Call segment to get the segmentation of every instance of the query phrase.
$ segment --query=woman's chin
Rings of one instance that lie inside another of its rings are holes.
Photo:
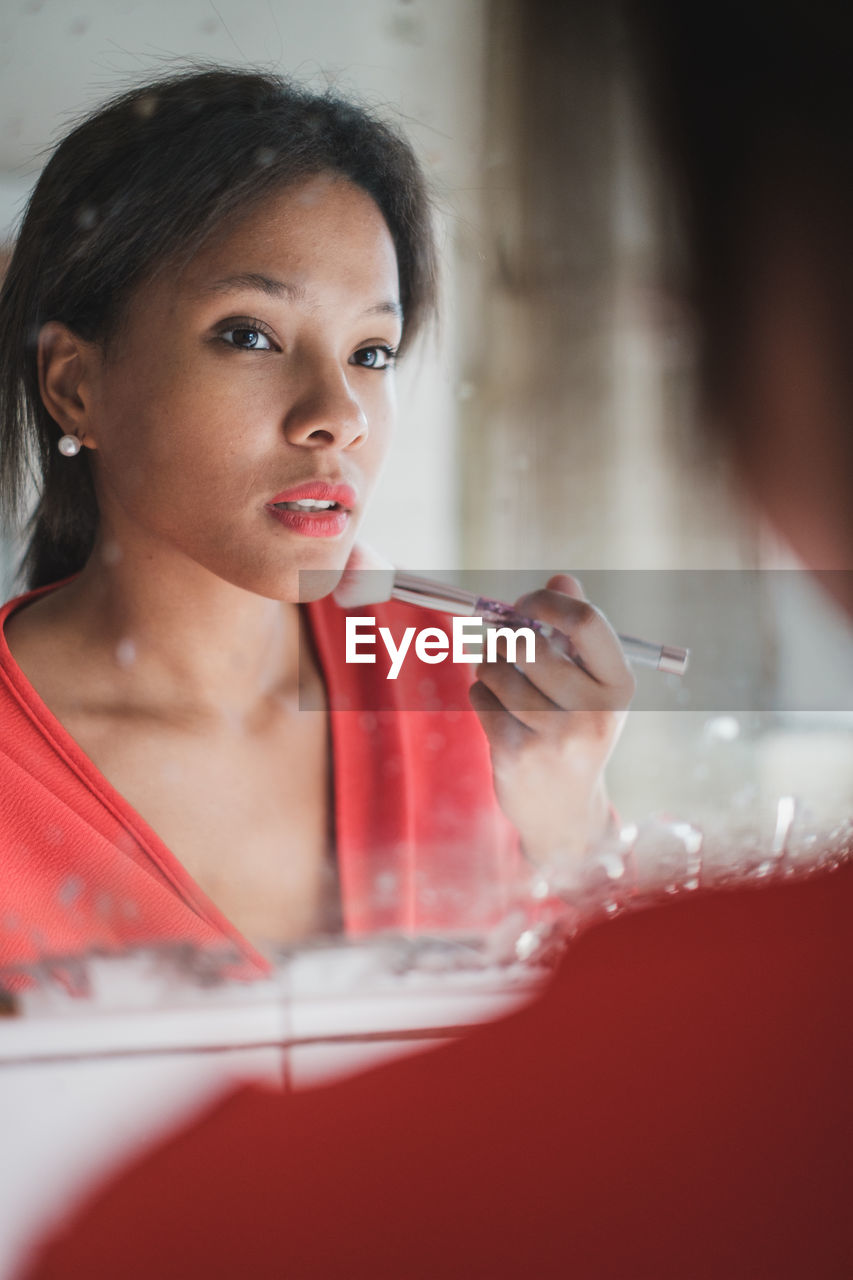
[[[237,561],[226,565],[208,560],[205,565],[217,576],[244,590],[268,599],[294,603],[308,603],[325,597],[336,589],[346,570],[352,546],[348,545],[328,549],[324,555],[288,556],[244,555]]]
[[[322,598],[331,594],[335,590],[343,575],[344,569],[342,565],[338,568],[330,568],[303,570],[299,571],[298,576],[296,593],[292,598],[299,603],[308,603]]]

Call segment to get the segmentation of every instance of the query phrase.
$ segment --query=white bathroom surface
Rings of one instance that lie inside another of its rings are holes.
[[[85,965],[86,996],[73,996],[51,983],[20,998],[17,1014],[0,1020],[0,1278],[12,1280],[33,1244],[114,1168],[239,1081],[258,1080],[293,1089],[338,1078],[455,1037],[466,1027],[496,1017],[526,1002],[544,980],[544,970],[520,964],[490,966],[463,944],[392,939],[364,944],[316,946],[280,959],[269,979],[248,983],[203,983],[187,957],[150,950],[119,958],[92,957]]]

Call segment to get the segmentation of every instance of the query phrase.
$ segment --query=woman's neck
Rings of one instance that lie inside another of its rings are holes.
[[[50,598],[53,621],[61,626],[88,671],[97,668],[108,682],[156,714],[168,708],[171,713],[200,722],[251,718],[277,701],[295,707],[298,697],[300,614],[297,604],[267,599],[226,582],[183,556],[155,562],[149,557],[125,553],[118,559],[106,555],[98,543],[80,575]]]

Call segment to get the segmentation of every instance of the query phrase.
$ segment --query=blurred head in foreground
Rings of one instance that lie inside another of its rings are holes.
[[[756,0],[695,6],[664,0],[635,7],[653,113],[682,199],[694,300],[702,326],[704,391],[711,428],[725,441],[749,490],[799,556],[852,613],[851,575],[825,572],[853,568],[853,423],[853,353],[848,305],[853,288],[853,80],[853,22],[848,6],[823,0]]]

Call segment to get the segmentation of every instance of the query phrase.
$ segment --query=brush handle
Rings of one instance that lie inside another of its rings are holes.
[[[577,661],[577,655],[568,636],[549,624],[525,617],[517,613],[513,606],[503,602],[477,596],[473,593],[430,579],[400,571],[395,574],[392,597],[407,603],[456,615],[482,617],[486,624],[497,626],[529,627],[547,639],[556,640],[570,657]],[[680,676],[686,672],[690,650],[673,646],[656,644],[630,636],[618,635],[626,659],[633,664]]]
[[[685,673],[690,651],[672,646],[660,645],[629,636],[618,635],[626,659],[634,665],[641,666],[680,676]],[[553,640],[576,660],[577,654],[568,636],[549,624],[517,614],[513,607],[502,602],[480,598],[477,602],[476,614],[492,625],[528,626],[548,640]]]

